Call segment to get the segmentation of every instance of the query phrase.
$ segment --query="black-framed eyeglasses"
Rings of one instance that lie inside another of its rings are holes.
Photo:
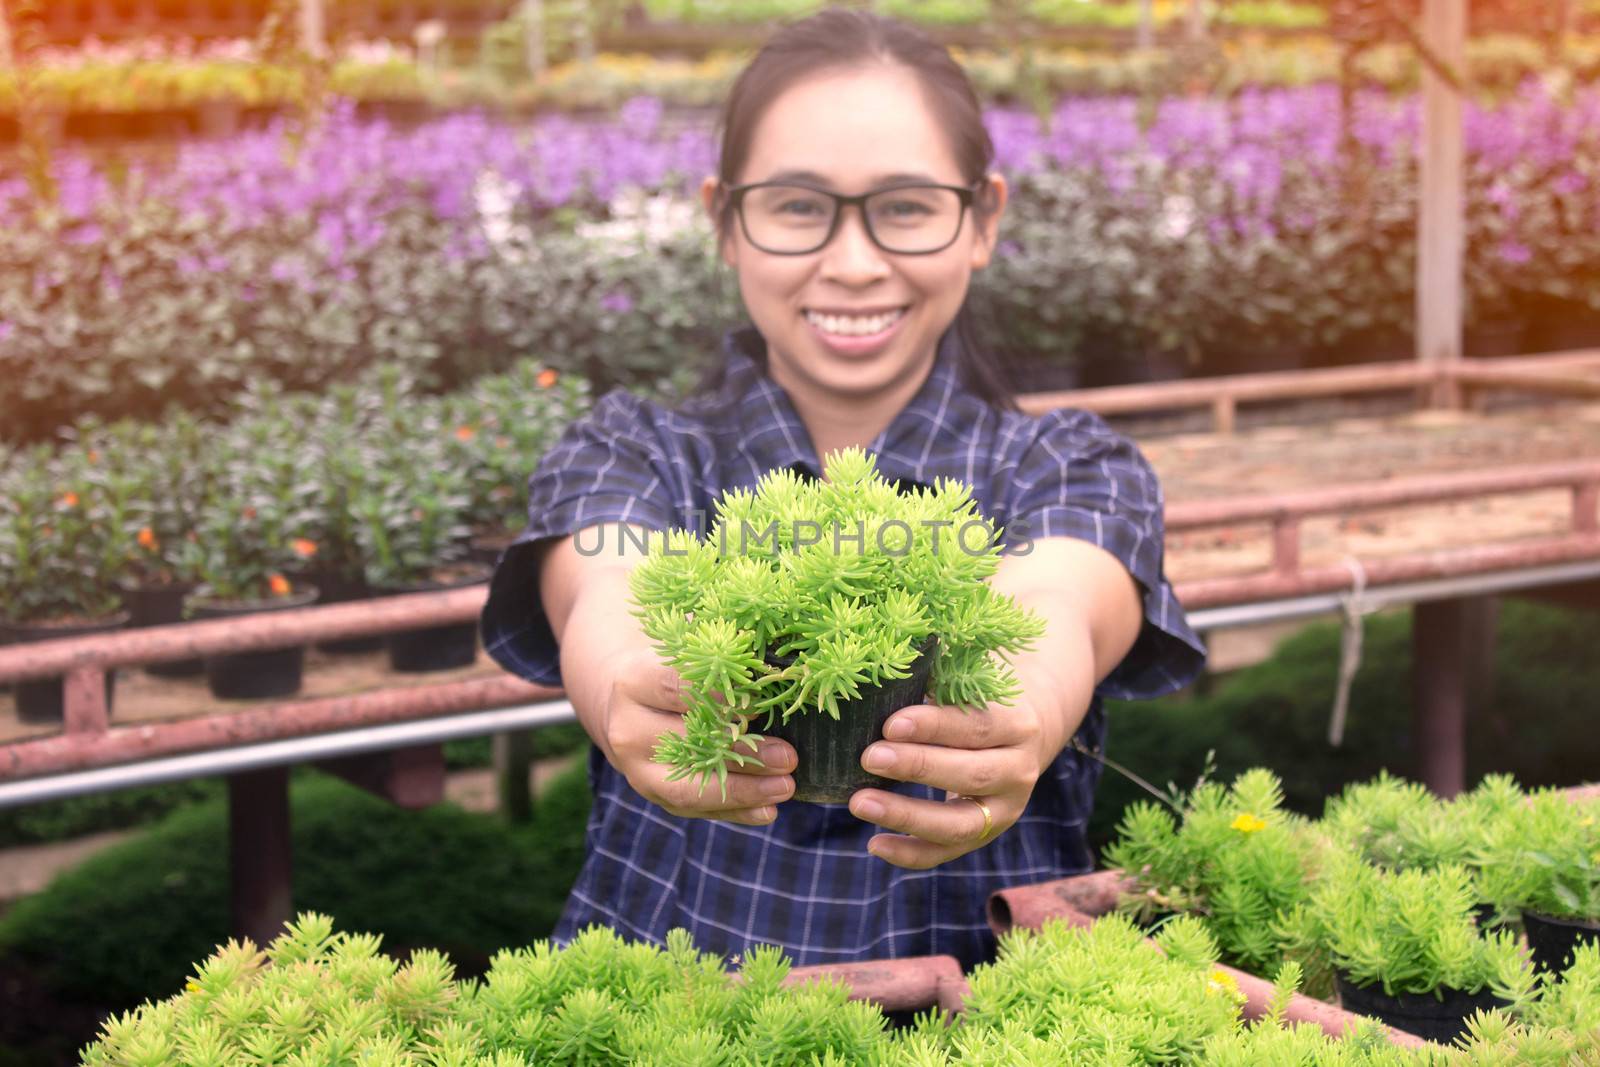
[[[855,205],[861,213],[868,235],[878,247],[891,254],[920,255],[938,253],[955,242],[981,182],[966,187],[927,183],[894,185],[855,196],[845,196],[812,185],[787,181],[749,183],[728,188],[746,240],[762,251],[780,255],[802,255],[819,251],[834,237],[845,206]]]

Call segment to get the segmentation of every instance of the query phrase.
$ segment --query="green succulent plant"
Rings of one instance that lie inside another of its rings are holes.
[[[950,479],[903,495],[882,477],[871,454],[853,447],[828,456],[822,481],[807,481],[791,470],[771,470],[752,491],[737,489],[721,495],[715,522],[705,536],[683,528],[652,536],[647,557],[629,575],[634,607],[646,633],[685,681],[685,732],[663,735],[654,758],[674,767],[673,778],[716,775],[725,790],[728,767],[756,763],[753,723],[762,714],[768,724],[802,713],[840,717],[840,702],[860,696],[862,688],[907,676],[927,637],[937,637],[928,690],[934,702],[968,709],[1012,702],[1020,692],[1011,666],[994,654],[1026,650],[1043,631],[1043,621],[985,582],[998,566],[1001,549],[992,523],[980,513],[968,486]]]

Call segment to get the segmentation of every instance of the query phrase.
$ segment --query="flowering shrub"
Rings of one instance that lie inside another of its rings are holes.
[[[92,450],[36,448],[15,454],[0,471],[0,617],[12,623],[81,622],[114,614],[120,604],[113,584],[122,569],[129,547],[127,534],[132,497],[130,483],[99,466],[100,455]]]
[[[758,735],[749,734],[750,716],[787,720],[796,713],[840,715],[838,703],[891,678],[905,678],[929,635],[937,639],[928,691],[936,703],[970,707],[1009,702],[1018,694],[1014,673],[992,653],[1022,651],[1043,632],[1043,621],[985,583],[997,567],[1000,550],[995,531],[962,483],[943,481],[934,489],[903,496],[877,472],[875,458],[858,447],[827,456],[823,482],[807,482],[788,469],[769,471],[754,489],[724,492],[710,531],[675,530],[651,540],[649,558],[630,572],[630,589],[645,630],[685,680],[685,733],[663,735],[655,758],[674,767],[674,777],[717,775],[725,787],[728,764],[751,763]],[[789,665],[772,662],[791,655]]]

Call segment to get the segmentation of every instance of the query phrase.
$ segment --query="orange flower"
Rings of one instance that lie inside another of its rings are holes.
[[[256,517],[257,511],[253,506],[246,506],[242,512],[242,517],[247,520],[252,520]]]
[[[63,494],[59,499],[60,506],[69,508],[76,507],[79,503],[79,497],[75,492],[69,491]]]
[[[95,464],[99,463],[100,455],[97,450],[91,449],[87,455],[87,459],[90,464]]]
[[[558,372],[550,368],[546,368],[537,375],[536,382],[542,388],[548,388],[554,385],[558,379]]]
[[[292,550],[299,556],[303,558],[309,558],[316,554],[318,547],[315,542],[305,538],[297,538],[291,544]]]
[[[269,588],[272,595],[281,597],[290,595],[291,587],[289,582],[283,575],[274,573],[268,577]]]
[[[471,441],[476,435],[476,431],[471,425],[463,425],[457,427],[455,431],[455,436],[459,441],[466,442]]]
[[[139,546],[149,551],[154,551],[159,548],[159,543],[151,528],[147,526],[141,528],[137,536],[137,542]]]

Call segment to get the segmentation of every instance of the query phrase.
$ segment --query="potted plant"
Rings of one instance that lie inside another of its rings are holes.
[[[1202,780],[1181,802],[1178,820],[1165,808],[1144,800],[1125,809],[1116,840],[1105,852],[1106,865],[1122,870],[1135,888],[1121,901],[1121,910],[1147,926],[1173,914],[1195,914],[1205,922],[1229,962],[1257,974],[1274,973],[1287,959],[1275,924],[1310,898],[1310,878],[1319,864],[1320,845],[1307,820],[1283,808],[1281,781],[1270,771],[1258,768],[1239,775],[1231,786]],[[1310,952],[1296,959],[1318,993],[1331,992],[1331,976]]]
[[[373,458],[351,500],[351,512],[368,582],[376,594],[389,595],[439,591],[487,582],[490,566],[467,558],[465,517],[469,500],[467,471],[452,459],[446,440],[455,430],[444,425],[439,408],[418,404],[418,413],[402,429],[398,426],[373,434]],[[392,669],[405,672],[428,672],[460,668],[476,662],[478,640],[476,619],[391,633],[386,638]]]
[[[314,555],[317,545],[306,536],[315,517],[316,476],[298,457],[300,417],[277,397],[277,388],[261,386],[246,401],[260,406],[212,439],[205,493],[199,507],[196,526],[202,584],[185,608],[194,619],[230,618],[312,605],[319,593],[314,585],[293,582],[289,575],[296,564]],[[298,693],[302,682],[304,646],[217,654],[206,658],[206,677],[213,696],[228,699],[275,697]]]
[[[20,643],[86,635],[119,629],[128,621],[111,584],[126,550],[123,538],[129,501],[128,484],[96,467],[100,457],[95,451],[72,447],[57,452],[43,445],[16,454],[0,473],[0,644]],[[18,719],[35,724],[63,721],[63,683],[59,678],[25,680],[14,685]],[[105,698],[109,712],[114,690],[114,671],[105,672]]]
[[[176,411],[160,425],[121,422],[94,438],[96,448],[136,482],[136,492],[128,510],[124,536],[128,556],[116,583],[132,628],[182,623],[184,600],[199,582],[201,553],[195,528],[197,509],[203,493],[200,456],[208,436],[202,423],[191,414]],[[190,677],[204,672],[203,660],[195,659],[150,663],[144,668],[149,674],[166,677]]]
[[[1281,924],[1287,942],[1308,950],[1325,950],[1335,969],[1341,1002],[1346,1010],[1379,1018],[1389,1025],[1437,1041],[1449,1043],[1466,1030],[1467,1019],[1480,1010],[1528,1003],[1538,982],[1511,930],[1482,931],[1473,915],[1474,888],[1467,870],[1459,865],[1389,872],[1346,853],[1332,852],[1309,897]]]
[[[319,399],[311,439],[316,487],[311,524],[300,550],[301,562],[295,576],[319,588],[318,604],[330,604],[366,600],[374,594],[368,584],[352,501],[374,460],[364,440],[376,420],[372,391],[350,386],[336,386]],[[362,635],[319,642],[317,649],[334,654],[363,654],[383,648],[383,635]]]
[[[1482,851],[1482,879],[1487,895],[1507,910],[1520,910],[1526,935],[1536,963],[1543,971],[1565,971],[1576,945],[1600,943],[1600,800],[1573,800],[1557,789],[1532,792],[1526,803],[1504,812],[1494,820]]]
[[[444,423],[450,430],[446,443],[451,462],[467,472],[469,500],[466,517],[471,529],[468,544],[471,558],[493,566],[526,522],[526,476],[570,422],[588,412],[589,387],[581,375],[563,375],[532,360],[523,360],[505,374],[482,377],[469,389],[445,399]]]
[[[1012,668],[992,654],[1026,649],[1042,632],[1043,621],[988,585],[1000,553],[993,525],[979,513],[967,486],[953,481],[902,495],[878,473],[873,457],[856,447],[828,456],[822,481],[807,481],[791,469],[769,471],[752,491],[740,489],[722,494],[714,527],[704,537],[686,529],[652,537],[648,556],[630,574],[631,593],[645,631],[686,682],[685,733],[663,735],[655,759],[674,767],[674,777],[717,776],[725,788],[728,766],[756,762],[754,724],[798,749],[795,799],[821,803],[843,802],[858,787],[892,784],[861,769],[860,757],[892,712],[929,694],[934,702],[968,708],[1012,701],[1018,692]]]

